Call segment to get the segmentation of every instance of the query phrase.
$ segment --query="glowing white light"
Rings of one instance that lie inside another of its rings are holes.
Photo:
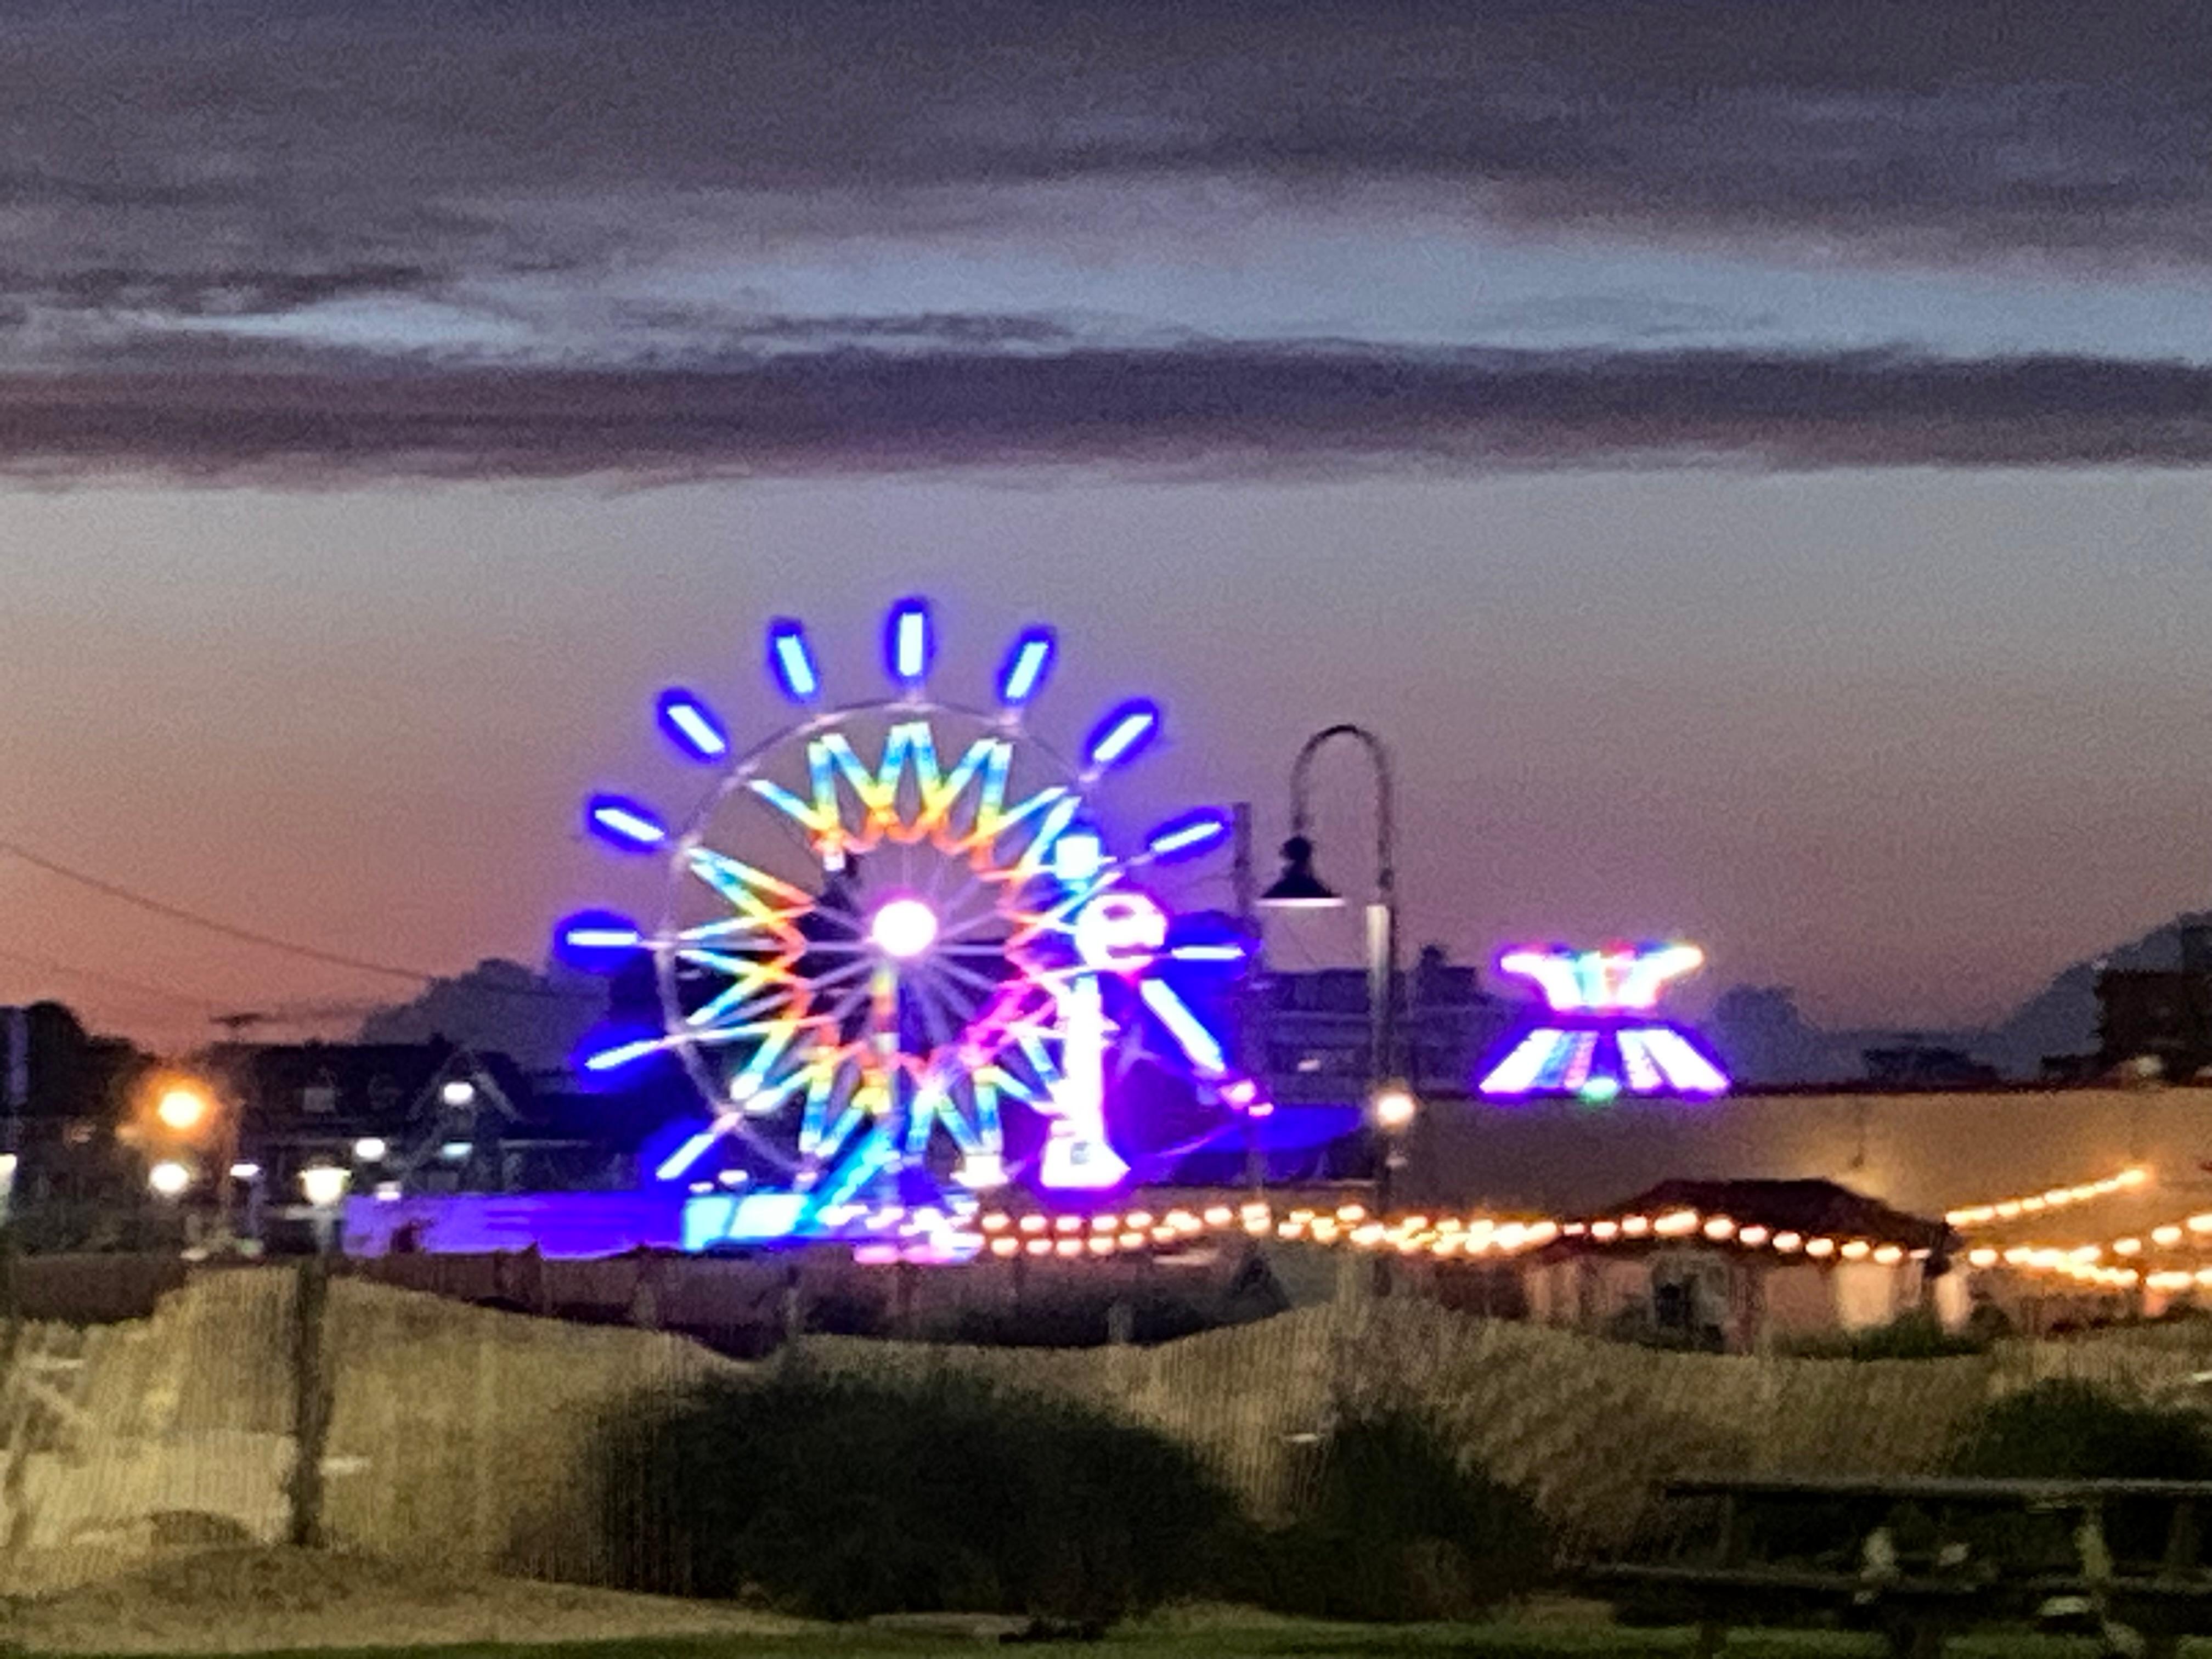
[[[1401,1130],[1411,1124],[1418,1112],[1418,1102],[1410,1091],[1401,1086],[1391,1085],[1377,1091],[1370,1103],[1370,1110],[1378,1127],[1389,1131]]]
[[[1218,1041],[1168,984],[1157,979],[1146,979],[1140,983],[1140,994],[1146,1005],[1170,1031],[1195,1069],[1203,1075],[1218,1075],[1226,1068],[1226,1057]]]
[[[262,1173],[261,1166],[257,1163],[247,1161],[240,1161],[231,1164],[228,1171],[229,1176],[234,1180],[251,1182],[259,1179]]]
[[[642,941],[638,929],[606,927],[580,927],[568,930],[562,937],[569,946],[583,950],[600,949],[613,950],[635,947]]]
[[[778,622],[770,628],[771,665],[784,695],[794,702],[805,702],[815,697],[820,690],[820,679],[802,628],[796,622]]]
[[[310,1205],[319,1209],[335,1206],[343,1197],[350,1179],[349,1171],[342,1168],[328,1165],[316,1165],[301,1171],[300,1179],[302,1192]]]
[[[1677,1032],[1667,1027],[1652,1027],[1644,1032],[1644,1041],[1676,1091],[1686,1093],[1718,1094],[1728,1090],[1728,1079]]]
[[[1527,1092],[1545,1067],[1561,1035],[1550,1030],[1529,1033],[1480,1085],[1482,1093],[1495,1095],[1516,1095]]]
[[[714,1144],[722,1132],[718,1125],[696,1133],[656,1170],[656,1180],[669,1181],[679,1178]]]
[[[1010,708],[1023,706],[1036,694],[1052,660],[1054,647],[1054,637],[1048,629],[1031,629],[1018,638],[1002,672],[1000,685],[1000,701]]]
[[[693,695],[677,688],[663,693],[659,704],[659,719],[667,735],[690,758],[709,762],[726,755],[730,747],[726,733],[715,716]]]
[[[451,1140],[441,1144],[440,1155],[444,1161],[456,1163],[465,1161],[472,1152],[472,1143],[465,1140]]]
[[[386,1141],[380,1137],[368,1136],[356,1139],[352,1150],[354,1158],[359,1162],[374,1163],[382,1161],[387,1154],[388,1148]]]
[[[1243,945],[1230,944],[1189,944],[1176,947],[1167,953],[1174,961],[1231,963],[1243,960],[1249,952]]]
[[[1180,854],[1191,854],[1218,842],[1229,833],[1229,821],[1224,813],[1205,810],[1158,827],[1147,842],[1148,850],[1157,858],[1168,860]]]
[[[166,1198],[178,1197],[191,1185],[191,1172],[186,1165],[173,1160],[165,1160],[151,1165],[148,1174],[149,1187],[157,1194]]]
[[[667,838],[665,828],[635,805],[610,798],[599,798],[589,807],[589,822],[605,838],[629,848],[646,848],[659,846]]]
[[[891,653],[894,677],[909,686],[919,683],[927,673],[931,653],[930,620],[927,606],[920,601],[903,601],[893,612]]]
[[[156,1116],[166,1127],[181,1133],[196,1127],[208,1112],[210,1103],[205,1094],[195,1088],[181,1085],[167,1090],[156,1104]]]
[[[1108,892],[1091,900],[1078,914],[1073,928],[1078,956],[1091,968],[1108,971],[1131,973],[1148,965],[1166,941],[1167,919],[1158,905],[1146,896],[1133,892]]]
[[[1091,767],[1102,769],[1112,766],[1134,754],[1154,733],[1161,719],[1158,708],[1149,702],[1139,702],[1127,705],[1110,714],[1090,742],[1086,757]]]
[[[1081,975],[1060,994],[1064,1028],[1062,1073],[1049,1091],[1050,1109],[1054,1115],[1038,1169],[1039,1182],[1054,1189],[1100,1189],[1118,1184],[1128,1174],[1127,1165],[1108,1141],[1104,1116],[1104,1055],[1109,1029],[1096,975]]]
[[[1088,831],[1073,831],[1060,835],[1052,846],[1053,871],[1057,880],[1072,886],[1091,882],[1097,877],[1106,863],[1104,848],[1100,836]]]
[[[584,1062],[586,1069],[594,1072],[609,1071],[659,1051],[665,1046],[660,1039],[642,1039],[596,1053],[587,1057]]]
[[[441,1101],[446,1107],[457,1109],[465,1108],[474,1103],[477,1098],[477,1090],[473,1083],[468,1080],[457,1079],[446,1082],[441,1088]]]
[[[923,900],[902,896],[886,902],[875,913],[870,926],[870,938],[885,954],[904,961],[921,955],[936,941],[939,924],[934,911]]]

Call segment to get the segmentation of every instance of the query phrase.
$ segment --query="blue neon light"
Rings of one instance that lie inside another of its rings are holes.
[[[1230,816],[1216,809],[1200,809],[1158,825],[1148,837],[1147,848],[1157,860],[1171,861],[1194,857],[1218,844],[1230,832]]]
[[[1194,1066],[1203,1075],[1218,1075],[1226,1068],[1226,1056],[1220,1042],[1165,981],[1150,979],[1140,982],[1140,998],[1173,1036]]]
[[[1023,707],[1036,696],[1049,671],[1056,648],[1056,636],[1049,628],[1038,627],[1027,629],[1018,636],[1000,672],[999,693],[1001,702],[1010,708]]]
[[[769,1243],[797,1235],[807,1220],[807,1194],[793,1193],[760,1193],[738,1195],[715,1194],[696,1196],[685,1204],[683,1217],[684,1249],[701,1252],[719,1244],[732,1243]]]
[[[887,621],[884,643],[887,665],[892,678],[909,689],[918,686],[927,676],[933,653],[934,643],[930,609],[927,601],[915,597],[898,601]]]
[[[616,912],[588,909],[568,916],[555,930],[554,948],[556,957],[573,966],[593,971],[605,970],[619,964],[644,943],[638,925]]]
[[[664,1182],[673,1181],[683,1176],[720,1137],[721,1132],[719,1126],[711,1126],[696,1133],[656,1169],[654,1179]]]
[[[1248,948],[1241,943],[1191,943],[1174,946],[1167,953],[1171,959],[1182,962],[1233,963],[1243,961],[1249,954]]]
[[[665,734],[687,757],[702,762],[718,761],[728,753],[730,745],[726,729],[709,708],[694,693],[677,686],[663,690],[657,703],[657,719]]]
[[[662,1052],[665,1045],[661,1038],[651,1038],[629,1042],[590,1054],[582,1060],[585,1069],[595,1073],[606,1073]]]
[[[1156,737],[1162,716],[1158,706],[1146,699],[1133,699],[1116,707],[1094,729],[1085,745],[1086,760],[1091,767],[1103,769],[1134,757]]]
[[[668,830],[649,809],[629,799],[607,794],[593,795],[586,805],[586,829],[611,844],[624,851],[641,852],[657,848],[667,840]]]
[[[795,702],[805,703],[812,701],[821,690],[820,678],[802,624],[794,619],[780,618],[770,623],[768,635],[770,671],[786,697]]]

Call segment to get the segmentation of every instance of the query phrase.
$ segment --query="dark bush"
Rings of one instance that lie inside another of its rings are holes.
[[[1217,1328],[1222,1322],[1181,1299],[1156,1295],[1073,1297],[1004,1307],[964,1309],[944,1328],[926,1333],[930,1339],[971,1346],[1066,1349],[1103,1346],[1110,1340],[1116,1306],[1123,1310],[1128,1340],[1152,1345]]]
[[[1957,1357],[1987,1352],[1991,1339],[1985,1331],[1948,1331],[1931,1311],[1912,1309],[1884,1323],[1856,1331],[1807,1336],[1782,1345],[1781,1352],[1796,1358],[1866,1360],[1920,1359]]]
[[[2212,1479],[2212,1425],[2197,1411],[2130,1401],[2081,1381],[2056,1380],[2039,1383],[1993,1403],[1977,1418],[1949,1462],[1953,1473],[1976,1476],[2069,1479]],[[2117,1556],[2128,1560],[2155,1560],[2165,1548],[2163,1511],[2157,1507],[2120,1504],[2107,1507],[2106,1538]]]
[[[1293,1523],[1265,1537],[1258,1551],[1261,1582],[1246,1587],[1246,1593],[1283,1611],[1322,1617],[1394,1620],[1462,1618],[1492,1608],[1538,1586],[1550,1567],[1550,1544],[1544,1522],[1525,1495],[1462,1467],[1425,1422],[1407,1413],[1386,1413],[1347,1419],[1316,1447],[1309,1498]]]
[[[892,1611],[973,1610],[1027,1613],[1097,1624],[1209,1585],[1237,1522],[1233,1502],[1186,1449],[1158,1435],[1067,1404],[958,1378],[899,1383],[787,1370],[761,1382],[714,1384],[607,1436],[603,1482],[611,1558],[629,1588],[724,1597],[748,1595],[807,1615],[844,1620]]]

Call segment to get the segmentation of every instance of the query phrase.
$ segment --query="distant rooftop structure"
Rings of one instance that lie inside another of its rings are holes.
[[[1364,1100],[1370,1082],[1370,1006],[1368,977],[1363,969],[1331,968],[1299,972],[1268,971],[1255,988],[1255,1014],[1267,1083],[1278,1104],[1355,1105]],[[1482,1052],[1510,1020],[1510,1007],[1486,992],[1476,967],[1451,963],[1439,947],[1429,946],[1395,986],[1400,1068],[1418,1093],[1440,1093],[1468,1090]]]

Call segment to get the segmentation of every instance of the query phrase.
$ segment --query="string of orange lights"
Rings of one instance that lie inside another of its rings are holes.
[[[1241,1203],[1075,1215],[993,1211],[975,1218],[969,1241],[990,1257],[1095,1258],[1182,1247],[1222,1233],[1461,1260],[1513,1257],[1565,1238],[1626,1245],[1696,1237],[1710,1243],[1814,1261],[1869,1261],[1886,1266],[1928,1257],[1929,1249],[1906,1241],[1779,1230],[1684,1207],[1652,1215],[1625,1213],[1593,1219],[1410,1215],[1384,1221],[1358,1203],[1284,1209],[1256,1198]],[[2072,1246],[2035,1244],[1975,1247],[1964,1258],[1972,1267],[2046,1273],[2107,1289],[2212,1287],[2212,1267],[2186,1271],[2110,1265],[2187,1246],[2212,1250],[2212,1211],[2183,1217],[2136,1235]],[[2141,1187],[2152,1178],[2148,1168],[2132,1166],[2100,1180],[1948,1212],[1948,1224],[1961,1230],[2046,1212]]]
[[[1962,1231],[2075,1205],[2141,1186],[2151,1179],[2148,1169],[2133,1165],[2101,1180],[1949,1211],[1944,1218],[1948,1224]]]

